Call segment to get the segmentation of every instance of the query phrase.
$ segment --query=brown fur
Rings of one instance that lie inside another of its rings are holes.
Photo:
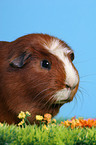
[[[32,117],[28,120],[32,123],[34,123],[36,114],[37,115],[44,115],[45,113],[49,113],[53,116],[54,116],[58,113],[59,109],[62,106],[59,104],[54,104],[55,101],[56,100],[50,97],[59,90],[64,88],[64,81],[66,77],[62,62],[56,57],[46,50],[43,45],[45,43],[50,43],[50,42],[54,37],[48,36],[50,35],[36,34],[31,34],[22,37],[12,42],[0,42],[0,121],[3,122],[5,121],[10,124],[13,123],[18,123],[19,121],[17,117],[18,113],[21,111],[29,111],[32,115]],[[52,65],[50,71],[42,68],[41,67],[39,62],[44,59],[47,59]],[[23,53],[23,60],[22,64],[15,66],[14,65],[15,62],[19,63],[19,62]],[[67,44],[60,40],[60,42],[64,47],[68,47],[70,49],[68,45]],[[78,86],[77,87],[74,94],[76,93]]]

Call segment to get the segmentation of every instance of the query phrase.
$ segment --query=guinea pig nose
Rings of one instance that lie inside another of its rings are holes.
[[[64,86],[67,88],[72,88],[67,84]]]
[[[67,84],[65,84],[65,86],[67,89],[71,89],[72,90],[76,88],[76,85],[71,87],[72,86],[70,86]]]

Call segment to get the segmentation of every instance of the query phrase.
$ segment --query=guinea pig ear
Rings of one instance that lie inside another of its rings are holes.
[[[25,64],[29,62],[29,58],[31,57],[31,53],[23,52],[25,53],[23,53],[19,56],[13,59],[13,61],[11,58],[10,65],[11,66],[17,68],[22,68]]]

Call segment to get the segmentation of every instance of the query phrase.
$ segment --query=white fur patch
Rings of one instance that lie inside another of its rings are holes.
[[[49,51],[50,52],[54,55],[56,56],[63,62],[65,71],[66,73],[66,77],[65,84],[66,84],[71,87],[72,87],[76,86],[79,80],[78,79],[78,75],[76,71],[69,60],[67,54],[71,52],[74,52],[70,49],[65,47],[65,48],[61,45],[59,40],[58,39],[54,39],[48,46],[45,46]],[[53,96],[57,98],[57,101],[61,100],[65,100],[68,99],[69,95],[70,97],[71,90],[69,90],[65,88],[64,89],[56,93],[56,94]]]
[[[63,104],[65,99],[66,101],[70,96],[71,98],[70,94],[71,96],[71,90],[69,90],[66,88],[63,89],[55,93],[53,96],[56,100],[56,104],[57,102],[61,104],[61,101]]]

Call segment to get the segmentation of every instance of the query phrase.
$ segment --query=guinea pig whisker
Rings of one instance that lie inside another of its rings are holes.
[[[35,99],[41,94],[50,89],[48,88],[46,89],[45,89],[40,92],[36,95],[32,101]]]
[[[40,85],[45,85],[47,84],[43,82],[41,83],[36,84],[38,85],[33,86],[33,88],[35,88]]]
[[[75,94],[74,98],[76,102],[77,103],[78,103],[76,95]]]
[[[76,96],[75,97],[75,101],[76,103],[75,102],[70,113],[72,113],[76,106],[77,103],[78,106],[78,102]]]
[[[94,77],[96,77],[96,74],[89,74],[90,75],[80,76],[80,83],[85,83],[89,85],[89,84],[94,84],[95,85],[95,81],[94,81],[95,80]],[[86,78],[87,80],[84,80]],[[89,77],[91,80],[89,80]],[[93,79],[92,79],[93,76]],[[87,78],[86,77],[87,77]],[[90,77],[91,77],[91,78]]]
[[[93,81],[88,81],[90,80],[86,81],[87,80],[83,81],[81,79],[80,83],[93,83]]]
[[[52,96],[53,93],[51,92],[52,93],[48,93],[48,94],[43,96],[41,100],[41,98],[38,100],[36,100],[40,103],[38,105],[42,103],[43,102],[45,102],[44,99],[49,96],[49,97]],[[44,103],[43,105],[43,109],[45,107]],[[49,98],[48,100],[46,104],[49,102]],[[50,89],[50,88],[49,87],[49,89]],[[50,99],[51,101],[51,98]],[[39,102],[39,100],[40,100],[40,101]]]
[[[38,105],[42,103],[45,97],[49,96],[49,94],[45,95],[44,95],[42,99],[40,97],[37,101],[40,103]],[[39,100],[40,100],[40,101],[39,102]]]
[[[43,101],[46,97],[51,96],[52,96],[52,91],[49,95],[49,92],[47,95],[43,96],[42,100],[38,103],[44,102]],[[51,98],[49,99],[48,100],[43,106],[43,108],[46,104],[47,106],[47,102],[48,104],[52,97],[49,97]],[[41,98],[40,97],[40,99],[41,99]]]
[[[79,103],[80,105],[81,103],[81,107],[82,107],[84,100],[84,98],[82,96],[81,98],[79,94],[76,94],[78,99],[80,100]]]
[[[78,93],[76,94],[78,97],[81,103],[82,105],[84,101],[84,93],[79,89],[78,88]],[[80,94],[79,95],[79,93],[80,93]]]
[[[78,102],[82,102],[78,104],[81,104],[81,109],[82,107],[82,106],[84,103],[83,104],[85,96],[84,95],[85,92],[83,91],[82,93],[82,89],[81,91],[82,88],[81,86],[81,89],[77,89],[79,90],[78,91],[76,95],[77,95],[77,99],[78,97],[80,101]],[[80,92],[80,96],[79,94]],[[79,85],[79,87],[80,87],[80,86]],[[88,95],[88,94],[87,93],[87,95]],[[82,97],[81,98],[81,96],[82,96]]]
[[[79,93],[80,91],[81,96],[84,97],[83,93],[82,92],[79,88],[78,91]]]
[[[53,103],[54,105],[54,107],[55,109],[56,104],[54,104],[54,99],[54,97],[52,95],[51,98],[52,99],[50,104],[47,109],[48,111]],[[50,101],[50,100],[49,99],[49,101]]]
[[[39,85],[44,84],[46,84],[45,78],[45,77],[40,79],[40,77],[38,80],[38,77],[35,77],[35,79],[34,77],[32,81],[31,79],[30,86],[31,84],[34,88],[35,87]],[[37,85],[34,86],[35,82]],[[26,85],[28,85],[27,83]],[[37,80],[37,81],[36,82],[36,80]],[[44,83],[44,82],[45,82],[45,83]]]
[[[89,75],[80,76],[80,78],[91,77],[89,76],[93,77],[91,76],[96,76],[96,73],[92,74],[87,74]]]
[[[80,89],[77,90],[81,93],[81,94],[84,98],[83,94],[84,93],[85,94],[88,96],[89,96],[88,92],[82,87],[79,86]],[[80,88],[81,89],[83,90],[81,92]],[[83,92],[83,93],[82,93],[82,92]]]
[[[81,98],[79,94],[77,93],[75,97],[76,101],[78,97],[81,102]]]
[[[77,101],[78,102],[76,98],[75,99],[76,103],[74,102],[72,106],[73,107],[69,109],[71,110],[66,110],[67,112],[67,116],[71,115],[76,106]],[[75,97],[76,97],[76,96],[75,95]],[[68,111],[69,111],[69,112],[68,113]],[[63,114],[62,115],[63,117]]]
[[[49,100],[48,98],[48,100],[43,106],[43,107],[48,104],[53,97],[52,95]],[[52,105],[52,104],[51,103],[51,105]],[[50,106],[50,105],[49,104],[49,106]]]
[[[81,98],[79,94],[77,94],[77,98],[78,97],[80,101],[79,100],[80,110],[83,108],[84,104],[84,98]]]
[[[47,104],[48,104],[48,108],[47,108],[48,111],[50,109],[50,107],[53,104],[53,101],[52,100],[53,100],[53,92],[49,93],[47,95],[43,96],[42,100],[39,103],[43,102],[43,101],[47,96],[51,96],[45,104],[43,104],[42,109],[44,109]],[[50,102],[50,100],[52,101]],[[50,89],[50,88],[49,88]],[[50,102],[50,103],[49,102]],[[51,103],[52,102],[52,103]],[[49,104],[48,103],[49,103]]]

